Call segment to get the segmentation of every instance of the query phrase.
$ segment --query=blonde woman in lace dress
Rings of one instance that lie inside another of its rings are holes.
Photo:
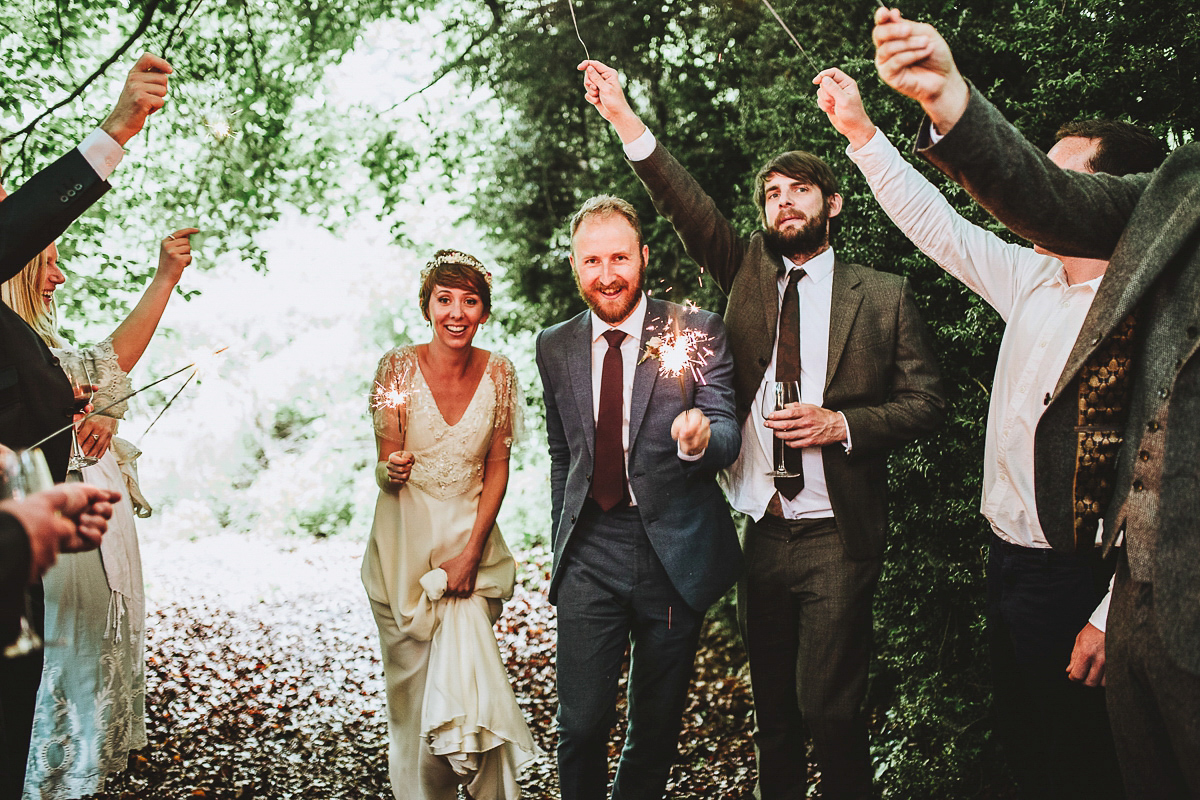
[[[378,451],[376,478],[381,490],[361,574],[379,630],[384,663],[389,736],[389,775],[396,800],[454,800],[461,784],[475,800],[518,798],[517,776],[523,764],[538,753],[507,678],[491,626],[514,589],[515,563],[495,523],[508,480],[510,451],[521,422],[517,380],[509,360],[472,346],[473,337],[490,312],[490,276],[476,259],[462,252],[440,250],[422,273],[421,308],[433,331],[429,343],[392,349],[380,361],[371,400]]]
[[[23,796],[27,800],[45,800],[83,797],[101,791],[106,775],[125,768],[129,752],[147,745],[144,711],[145,693],[144,619],[145,611],[140,555],[134,523],[135,515],[148,516],[150,510],[137,486],[135,460],[140,453],[131,444],[113,435],[126,407],[122,404],[81,422],[77,435],[80,452],[99,461],[82,469],[83,481],[122,493],[99,551],[61,556],[57,567],[45,576],[45,651],[41,683],[38,690]],[[136,307],[107,340],[88,347],[70,347],[58,333],[54,294],[67,278],[57,264],[57,249],[53,244],[2,287],[3,300],[41,336],[56,357],[82,356],[97,388],[92,404],[99,410],[132,391],[128,374],[146,349],[172,292],[191,258],[188,236],[197,229],[183,229],[162,240],[158,270]]]

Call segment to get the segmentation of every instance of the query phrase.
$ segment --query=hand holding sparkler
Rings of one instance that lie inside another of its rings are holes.
[[[388,481],[392,488],[399,489],[407,483],[411,475],[411,471],[415,461],[415,457],[411,452],[402,450],[393,452],[389,455],[386,461],[386,472]]]
[[[167,61],[150,53],[144,53],[129,72],[123,89],[113,109],[100,127],[122,146],[143,129],[148,116],[164,106],[168,89],[168,75],[174,71]]]
[[[619,76],[616,70],[596,60],[584,60],[576,68],[584,73],[585,100],[596,108],[600,115],[612,125],[623,142],[627,144],[642,135],[646,127],[630,106],[621,87]]]
[[[933,26],[905,20],[897,9],[877,9],[873,37],[876,48],[875,64],[883,81],[900,93],[918,101],[930,118],[938,132],[946,134],[964,113],[969,97],[969,87],[955,64],[948,44]]]
[[[838,68],[830,68],[821,72],[813,79],[813,83],[818,86],[817,97],[818,105],[826,114],[830,122],[836,130],[847,138],[852,148],[857,150],[867,144],[874,135],[877,128],[866,113],[858,87],[855,80]]]
[[[672,438],[677,442],[681,451],[686,455],[693,456],[702,454],[707,448],[710,438],[711,431],[709,418],[699,409],[691,408],[680,413],[673,421],[671,427]]]
[[[153,281],[166,281],[172,289],[179,282],[185,269],[193,260],[191,248],[190,236],[201,232],[196,228],[184,228],[167,235],[161,242],[158,266]]]

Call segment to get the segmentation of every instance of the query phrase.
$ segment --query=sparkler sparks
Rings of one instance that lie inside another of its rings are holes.
[[[230,121],[224,114],[215,113],[210,116],[206,116],[203,121],[204,126],[212,137],[218,142],[222,142],[230,138],[237,136],[237,132],[234,130]]]
[[[406,403],[409,396],[408,392],[395,385],[388,387],[376,382],[372,408],[383,409],[397,409]]]
[[[708,334],[700,330],[689,328],[679,328],[676,321],[672,329],[649,339],[639,363],[649,358],[656,358],[659,362],[659,373],[664,377],[674,377],[678,380],[685,407],[689,406],[684,375],[690,373],[695,384],[705,384],[702,368],[707,366],[707,359],[713,352],[703,344],[710,338]],[[684,305],[689,311],[698,309],[697,305],[689,301]]]

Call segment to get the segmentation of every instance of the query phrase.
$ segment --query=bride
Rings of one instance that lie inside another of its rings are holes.
[[[518,797],[517,773],[538,752],[510,687],[491,627],[513,590],[516,565],[495,523],[508,480],[510,450],[520,427],[521,403],[514,369],[507,359],[472,346],[473,337],[490,313],[490,275],[472,255],[442,249],[423,270],[419,302],[433,332],[428,344],[398,347],[383,355],[370,399],[379,456],[374,475],[381,490],[361,574],[378,627],[384,663],[388,715],[390,780],[396,800],[454,800],[461,784],[475,800]]]

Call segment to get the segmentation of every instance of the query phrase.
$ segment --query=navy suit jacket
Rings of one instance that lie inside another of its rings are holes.
[[[660,375],[658,359],[646,358],[636,367],[630,410],[628,476],[648,538],[677,591],[692,608],[702,612],[732,586],[741,569],[741,551],[728,508],[716,481],[716,472],[734,462],[740,448],[740,432],[735,416],[732,361],[723,324],[718,315],[647,297],[647,314],[640,346],[643,353],[647,342],[678,319],[681,327],[700,329],[710,337],[704,345],[711,351],[698,384],[687,374],[682,392],[676,377]],[[591,313],[587,311],[538,333],[537,362],[543,384],[551,465],[553,566],[550,600],[555,603],[563,558],[589,492],[594,458],[594,422],[591,359]],[[685,408],[699,408],[710,420],[711,439],[701,460],[690,462],[679,458],[675,440],[669,435],[672,422]]]

